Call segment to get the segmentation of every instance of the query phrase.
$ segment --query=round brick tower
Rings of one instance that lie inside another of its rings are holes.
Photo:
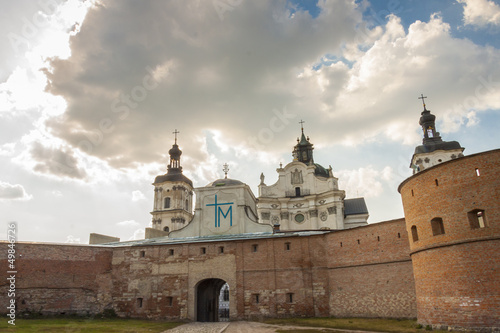
[[[404,181],[397,190],[401,193],[410,245],[416,288],[418,322],[423,325],[430,325],[435,328],[446,327],[472,329],[483,331],[495,331],[500,329],[500,157],[500,148],[448,161],[419,172]]]

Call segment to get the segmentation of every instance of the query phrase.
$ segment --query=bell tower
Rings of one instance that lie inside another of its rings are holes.
[[[422,128],[423,134],[423,138],[422,145],[416,147],[412,159],[410,166],[413,170],[413,174],[440,163],[465,156],[463,154],[464,147],[463,149],[457,141],[443,141],[435,125],[436,116],[426,109],[426,105],[424,99],[428,97],[422,95],[417,99],[422,99],[423,107],[424,109],[421,113],[419,123]]]
[[[300,141],[297,137],[297,144],[294,148],[292,154],[294,161],[299,161],[307,165],[311,165],[314,164],[313,155],[313,144],[310,143],[309,138],[305,136],[304,131],[303,125],[304,121],[300,120],[301,128],[301,136]]]
[[[192,206],[193,204],[193,185],[191,180],[183,175],[180,160],[182,153],[177,144],[177,134],[180,133],[176,130],[172,133],[176,136],[173,146],[169,151],[170,159],[166,174],[157,176],[153,184],[155,186],[154,191],[154,202],[152,214],[152,225],[153,229],[169,232],[182,228],[191,221],[193,214]]]

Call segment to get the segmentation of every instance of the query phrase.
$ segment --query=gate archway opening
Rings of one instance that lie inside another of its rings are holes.
[[[220,321],[221,317],[225,317],[225,314],[221,316],[219,308],[220,308],[220,299],[222,287],[226,285],[225,280],[212,278],[203,280],[198,283],[196,288],[197,304],[197,321],[204,322],[216,322]],[[229,315],[227,312],[227,318]]]

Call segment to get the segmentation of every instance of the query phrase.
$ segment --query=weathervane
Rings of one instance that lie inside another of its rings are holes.
[[[172,132],[175,136],[175,144],[177,144],[177,134],[181,133],[179,132],[176,128],[174,132]]]
[[[419,96],[418,99],[422,99],[423,107],[424,107],[424,111],[426,110],[426,106],[425,101],[424,99],[429,97],[424,96],[426,97],[424,97],[422,93],[420,98]]]
[[[303,123],[304,123],[306,122],[301,119],[301,121],[299,122],[301,125],[301,129],[303,134]]]
[[[225,174],[225,179],[227,179],[227,174],[229,170],[228,164],[226,162],[223,166],[223,169],[222,169]]]

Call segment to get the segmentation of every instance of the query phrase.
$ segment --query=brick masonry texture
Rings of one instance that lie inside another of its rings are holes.
[[[402,196],[408,232],[411,238],[411,227],[416,226],[419,240],[410,241],[417,296],[418,321],[425,325],[467,328],[486,331],[500,328],[500,285],[499,281],[500,271],[500,150],[494,150],[450,161],[416,174],[408,179],[400,185],[400,191]],[[484,210],[487,225],[483,228],[472,228],[467,213],[477,209]],[[430,221],[435,218],[442,218],[445,233],[434,236],[432,230]]]
[[[18,252],[24,256],[19,260],[18,293],[19,310],[48,314],[65,313],[97,313],[113,308],[119,316],[171,319],[196,319],[196,287],[203,279],[216,278],[226,281],[230,287],[230,315],[232,319],[245,319],[267,317],[318,316],[416,317],[415,289],[404,220],[400,219],[354,229],[304,237],[288,236],[218,242],[201,242],[170,245],[119,247],[36,244],[18,244]],[[2,269],[6,270],[5,255],[2,259]],[[7,286],[3,284],[1,292],[5,292]],[[4,242],[1,253],[6,253]],[[257,294],[260,302],[254,301]]]
[[[16,304],[18,313],[26,311],[34,313],[47,314],[96,314],[112,306],[111,289],[112,285],[111,276],[111,264],[112,250],[88,246],[17,243],[16,248],[17,255],[16,266]],[[0,244],[1,252],[0,268],[5,275],[8,270],[6,258],[7,254],[7,247],[5,243]],[[8,286],[6,278],[2,278],[0,285],[0,295],[7,295]],[[0,305],[2,309],[6,309],[8,298],[1,296]]]

